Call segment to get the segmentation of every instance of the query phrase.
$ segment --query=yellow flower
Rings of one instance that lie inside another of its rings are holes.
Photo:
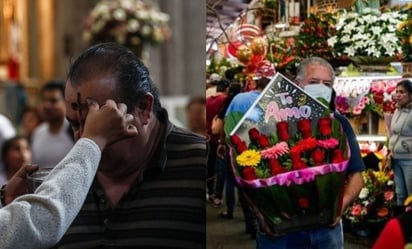
[[[410,195],[404,202],[404,206],[408,206],[408,205],[412,204],[412,195]]]
[[[412,35],[410,35],[409,39],[409,43],[412,44]]]
[[[404,26],[405,28],[406,22],[407,21],[401,21],[403,22],[399,22],[397,26],[397,30],[402,30],[403,28]]]
[[[241,166],[251,166],[255,167],[256,166],[260,163],[261,159],[261,157],[260,152],[259,152],[255,150],[246,150],[236,157],[236,160],[240,167]]]

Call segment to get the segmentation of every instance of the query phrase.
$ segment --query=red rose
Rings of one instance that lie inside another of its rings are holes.
[[[237,135],[235,134],[230,137],[231,143],[235,145],[236,146],[240,145],[242,142],[241,138]]]
[[[264,136],[263,134],[259,136],[258,141],[259,146],[263,148],[267,147],[271,144],[269,144],[269,139],[265,134]]]
[[[324,164],[325,160],[325,151],[321,149],[317,148],[319,149],[316,149],[312,152],[311,157],[314,162],[314,166],[315,164],[316,166]]]
[[[244,141],[241,142],[241,143],[236,146],[236,149],[238,153],[239,154],[243,152],[248,149],[248,147]]]
[[[292,165],[293,170],[297,170],[304,169],[308,167],[304,161],[299,157],[301,156],[297,157],[292,157],[291,155]]]
[[[284,121],[283,121],[276,123],[277,132],[279,139],[283,141],[288,141],[289,139],[288,126],[288,122]]]
[[[312,135],[311,125],[311,121],[308,119],[302,119],[298,121],[297,126],[298,130],[302,133],[302,137],[305,138],[311,137]]]
[[[339,163],[344,161],[345,159],[343,155],[343,152],[339,149],[337,149],[333,151],[333,156],[332,163]]]
[[[257,178],[254,167],[248,166],[243,168],[242,173],[243,179],[248,180],[252,180],[257,179]]]
[[[279,174],[283,173],[287,171],[285,168],[281,166],[277,159],[271,159],[269,162],[270,169],[271,171],[271,175],[274,176],[278,174]]]
[[[320,134],[323,136],[330,136],[332,131],[332,121],[330,117],[325,117],[323,118],[319,118],[318,123]]]
[[[302,197],[298,199],[298,204],[300,208],[305,209],[309,209],[310,205],[309,204],[309,200],[306,198]]]
[[[253,141],[257,141],[259,139],[260,133],[256,128],[251,128],[248,133],[249,135],[250,140]]]
[[[310,138],[303,139],[298,142],[298,144],[301,148],[302,151],[307,151],[312,150],[316,148],[317,144],[318,143],[316,139],[312,137],[308,137]]]

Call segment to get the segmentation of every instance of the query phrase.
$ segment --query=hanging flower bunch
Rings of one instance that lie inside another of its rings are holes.
[[[102,0],[93,8],[86,20],[86,26],[83,35],[85,40],[90,43],[107,42],[115,42],[129,47],[133,46],[137,46],[144,43],[153,44],[159,44],[167,40],[171,34],[168,26],[169,16],[155,8],[154,6],[143,0]]]
[[[312,14],[305,20],[296,39],[296,45],[298,56],[303,59],[307,57],[313,56],[317,56],[329,60],[334,57],[332,48],[328,46],[327,39],[332,36],[334,29],[333,24],[336,23],[336,18],[334,14],[328,13],[319,14],[318,15]]]
[[[370,169],[362,173],[365,186],[361,190],[357,198],[344,212],[343,218],[348,220],[353,225],[368,225],[368,223],[374,223],[387,220],[393,216],[393,208],[396,204],[395,197],[393,176],[393,172],[375,171]]]
[[[385,56],[391,57],[396,55],[401,52],[401,43],[396,34],[396,31],[398,23],[405,19],[405,15],[400,14],[398,11],[390,11],[381,13],[379,10],[375,9],[365,8],[362,14],[354,12],[343,13],[338,19],[336,26],[337,34],[328,39],[328,44],[332,47],[338,56],[345,55],[350,57],[357,56],[368,56],[377,58]]]

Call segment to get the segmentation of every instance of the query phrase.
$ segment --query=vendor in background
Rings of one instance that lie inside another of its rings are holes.
[[[391,166],[387,165],[388,167],[392,167],[394,174],[394,179],[396,187],[396,191],[397,205],[401,206],[404,202],[407,196],[412,195],[412,115],[412,82],[409,80],[403,80],[397,83],[395,95],[395,100],[397,103],[397,107],[391,120],[389,145]]]
[[[317,248],[339,249],[343,248],[343,231],[340,215],[331,225],[278,235],[273,234],[265,222],[262,215],[257,211],[260,231],[257,233],[256,244],[256,249],[300,249],[304,248],[308,249]],[[307,85],[311,85],[311,92],[307,88],[307,93],[316,98],[322,97],[329,102],[331,111],[335,111],[335,94],[332,87],[335,75],[332,66],[324,59],[317,57],[311,57],[302,61],[297,70],[296,82],[304,89]],[[347,178],[344,188],[341,211],[342,213],[347,207],[358,195],[364,184],[361,173],[365,168],[361,155],[358,142],[354,132],[348,120],[343,116],[335,112],[332,114],[341,124],[343,131],[346,135],[351,154],[346,172]]]

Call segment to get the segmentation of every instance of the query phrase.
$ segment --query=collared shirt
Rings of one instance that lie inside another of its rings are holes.
[[[207,152],[205,138],[183,129],[174,126],[167,121],[166,133],[156,153],[152,162],[141,177],[136,180],[120,200],[117,206],[113,210],[105,199],[103,190],[96,179],[79,214],[65,235],[56,248],[129,248],[186,248],[190,249],[205,248],[206,238],[205,198],[205,187]]]

